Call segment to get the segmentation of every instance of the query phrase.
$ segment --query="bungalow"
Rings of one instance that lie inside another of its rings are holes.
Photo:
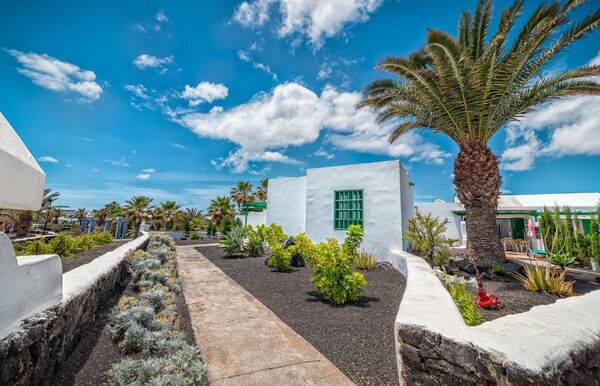
[[[545,206],[551,209],[558,205],[561,209],[568,207],[577,215],[579,229],[587,235],[591,232],[590,223],[600,201],[600,193],[594,192],[592,193],[539,194],[523,195],[504,195],[499,198],[497,213],[498,231],[507,250],[514,250],[518,252],[526,252],[525,248],[538,249],[543,249],[542,237],[539,227],[539,218]],[[447,236],[458,240],[460,245],[464,247],[467,240],[465,220],[466,213],[462,204],[458,201],[447,203],[441,200],[437,200],[432,203],[417,203],[416,208],[420,213],[432,215],[449,221],[447,232]]]
[[[388,261],[390,249],[401,249],[407,245],[403,240],[403,233],[409,220],[414,214],[413,193],[413,185],[400,161],[389,161],[330,167],[307,169],[306,176],[269,179],[267,204],[265,208],[255,205],[247,208],[241,220],[249,224],[279,224],[287,234],[294,235],[305,232],[314,242],[322,242],[331,237],[343,242],[348,225],[355,224],[362,225],[365,233],[362,246],[364,250],[374,254],[380,261]]]

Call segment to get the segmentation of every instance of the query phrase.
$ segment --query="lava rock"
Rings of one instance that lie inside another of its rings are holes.
[[[294,267],[305,267],[305,262],[304,257],[300,254],[297,253],[292,256],[292,258],[291,265]]]
[[[509,277],[515,274],[524,274],[524,268],[521,264],[513,262],[506,262],[502,264],[503,269],[499,272],[496,274],[503,276]]]
[[[466,259],[461,260],[458,264],[459,269],[470,274],[476,274],[475,266],[473,264],[468,258],[464,258]]]

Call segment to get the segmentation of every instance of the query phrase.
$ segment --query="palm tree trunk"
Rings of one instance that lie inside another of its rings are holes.
[[[475,143],[461,148],[454,164],[454,180],[457,196],[465,208],[466,214],[467,242],[467,250],[470,257],[475,259],[483,268],[490,267],[494,263],[503,263],[506,259],[500,239],[496,218],[497,205],[501,180],[497,158],[486,144]]]

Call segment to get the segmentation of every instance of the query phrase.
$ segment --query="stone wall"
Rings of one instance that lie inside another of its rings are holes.
[[[0,339],[0,385],[46,385],[51,384],[60,366],[75,348],[80,339],[82,333],[95,318],[98,312],[117,287],[125,282],[127,275],[125,256],[130,250],[138,249],[146,244],[148,236],[144,235],[94,260],[90,263],[75,269],[63,275],[63,299],[61,303],[24,320],[19,327]]]
[[[400,251],[393,251],[392,263],[407,279],[407,285],[400,305],[395,328],[400,385],[600,385],[600,289],[584,295],[559,300],[553,304],[535,307],[524,313],[506,316],[475,327],[466,326],[451,297],[422,258]]]

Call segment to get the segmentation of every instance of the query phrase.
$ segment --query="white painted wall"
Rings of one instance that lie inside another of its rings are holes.
[[[4,233],[0,232],[0,336],[4,336],[4,332],[22,319],[53,305],[59,303],[62,297],[62,266],[59,256],[55,255],[25,256],[16,257],[10,239]]]
[[[269,179],[267,207],[266,222],[268,224],[276,223],[282,226],[285,233],[291,235],[295,235],[305,231],[307,177],[296,177],[294,178],[283,178]]]
[[[31,210],[39,210],[41,205],[45,181],[45,174],[18,135],[0,112],[0,208],[10,209]]]
[[[415,209],[413,195],[413,184],[410,180],[408,174],[400,162],[400,179],[401,201],[402,225],[402,234],[404,235],[407,229],[409,220],[413,217],[415,213]],[[404,239],[402,243],[403,247],[403,250],[407,250],[409,242]]]
[[[262,212],[249,212],[247,216],[247,225],[249,225],[256,229],[257,225],[266,225],[267,219],[267,210],[263,210]],[[246,219],[246,215],[243,214],[235,216],[241,221],[243,225]]]
[[[399,161],[380,162],[312,169],[307,169],[306,210],[306,233],[314,242],[321,242],[333,237],[342,242],[345,236],[345,231],[339,230],[334,230],[334,190],[363,190],[364,218],[364,230],[365,234],[362,249],[375,254],[380,261],[388,261],[390,249],[395,248],[402,249],[403,244],[402,235],[403,224],[401,204],[401,186],[409,186],[401,182],[401,175],[407,175],[403,170]],[[409,191],[406,199],[408,208],[412,205]],[[406,209],[406,215],[410,214],[410,209]]]
[[[518,367],[535,372],[541,377],[551,369],[569,358],[572,353],[600,342],[600,290],[592,291],[584,295],[561,299],[552,304],[536,306],[526,312],[502,317],[471,328],[466,325],[452,298],[423,258],[398,250],[391,253],[391,262],[406,278],[406,286],[395,321],[395,335],[398,340],[398,330],[403,326],[416,326],[442,335],[449,340],[466,344],[484,351],[496,358],[497,363]],[[400,369],[403,360],[396,350]],[[400,385],[405,384],[401,374]],[[572,322],[575,314],[577,322]]]

